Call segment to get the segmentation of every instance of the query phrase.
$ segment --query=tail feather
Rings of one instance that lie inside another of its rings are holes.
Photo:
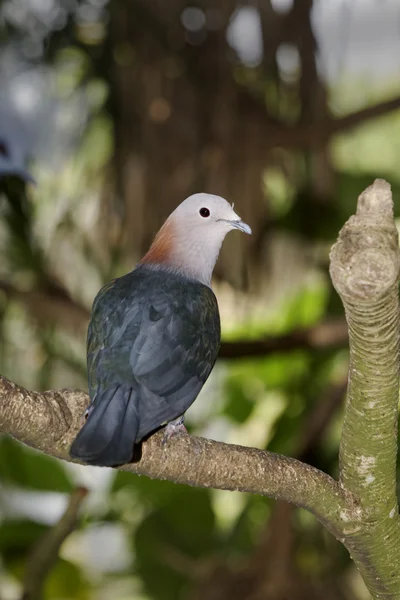
[[[97,397],[89,412],[87,420],[75,439],[70,450],[70,455],[88,464],[102,466],[114,466],[130,462],[132,458],[133,448],[139,427],[136,393],[131,387],[122,385],[110,388]]]

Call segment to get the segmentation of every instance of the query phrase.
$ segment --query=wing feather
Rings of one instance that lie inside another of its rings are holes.
[[[220,328],[218,308],[214,294],[207,286],[164,271],[156,271],[144,266],[121,278],[115,280],[100,291],[94,303],[92,318],[88,333],[88,362],[89,388],[92,401],[95,399],[98,389],[105,390],[109,385],[128,384],[138,391],[140,423],[139,439],[165,422],[173,419],[184,413],[193,402],[210,373],[217,357],[220,340]]]

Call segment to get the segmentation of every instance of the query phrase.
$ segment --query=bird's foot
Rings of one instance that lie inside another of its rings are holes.
[[[164,434],[162,443],[164,447],[170,439],[176,435],[181,434],[188,434],[187,430],[184,424],[184,416],[179,417],[179,418],[172,421],[167,424],[164,430]]]
[[[91,403],[86,410],[84,414],[84,419],[87,420],[91,413],[93,409],[93,405]]]

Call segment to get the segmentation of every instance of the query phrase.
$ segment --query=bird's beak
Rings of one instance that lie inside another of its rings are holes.
[[[236,220],[231,220],[230,222],[233,228],[237,229],[247,234],[252,234],[252,231],[249,225],[245,223],[240,219]]]

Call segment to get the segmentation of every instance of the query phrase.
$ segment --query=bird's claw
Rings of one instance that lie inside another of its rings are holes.
[[[84,414],[84,419],[87,420],[91,413],[93,409],[93,405],[91,405],[93,404],[89,405]]]
[[[188,434],[187,430],[184,424],[184,418],[183,416],[168,423],[165,428],[162,443],[163,446],[165,446],[171,438],[177,435],[182,434]]]

